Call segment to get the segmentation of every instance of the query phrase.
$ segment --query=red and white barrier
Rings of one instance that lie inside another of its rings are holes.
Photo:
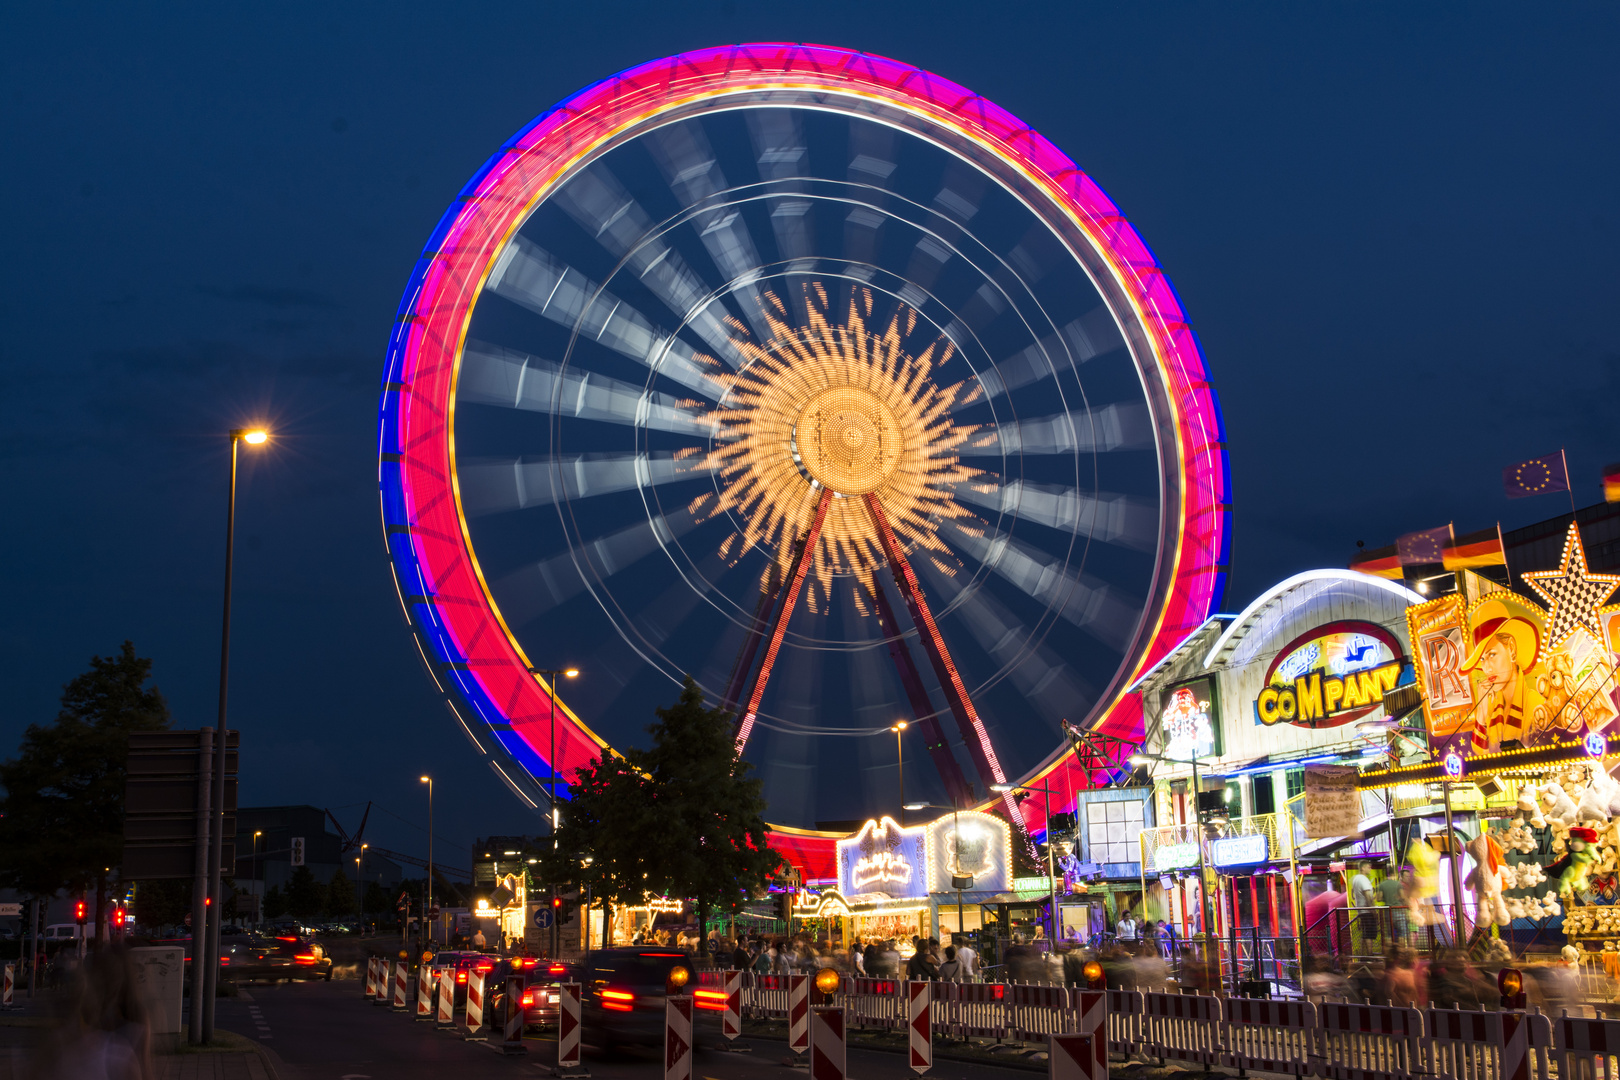
[[[808,1027],[810,1080],[846,1080],[847,1066],[847,1033],[844,1010],[840,1008],[817,1008],[810,1013]]]
[[[1137,1053],[1141,1046],[1142,1034],[1141,1027],[1143,1007],[1141,992],[1132,990],[1106,990],[1105,995],[1106,1024],[1108,1037],[1108,1051],[1127,1056]]]
[[[398,961],[394,966],[392,1007],[398,1011],[405,1011],[408,1007],[408,967],[406,961]]]
[[[949,983],[940,985],[940,993],[935,996],[933,1021],[936,1029],[957,1038],[1004,1038],[1007,1028],[1006,994],[1009,987],[1002,984]]]
[[[907,985],[908,1014],[909,1064],[912,1070],[920,1074],[931,1069],[933,1058],[932,1027],[932,983],[908,980]]]
[[[1428,1070],[1441,1080],[1466,1080],[1486,1076],[1504,1080],[1548,1080],[1551,1043],[1551,1030],[1547,1017],[1522,1013],[1428,1009],[1427,1016],[1429,1057]]]
[[[1145,1051],[1163,1060],[1170,1059],[1208,1066],[1221,1064],[1220,1030],[1221,1026],[1220,1003],[1216,998],[1192,995],[1150,993],[1143,995]]]
[[[1097,1046],[1103,1039],[1100,1035],[1076,1033],[1050,1034],[1048,1044],[1049,1080],[1103,1080],[1096,1072]],[[1104,1061],[1106,1061],[1106,1048],[1104,1048]]]
[[[524,985],[525,981],[522,975],[514,974],[508,976],[506,981],[503,1052],[507,1054],[520,1054],[526,1052],[522,1044],[525,1016],[525,1010],[523,1004]]]
[[[433,1017],[433,1008],[436,986],[434,975],[435,969],[426,964],[421,964],[418,970],[416,1019],[420,1021],[431,1021]]]
[[[809,992],[811,980],[807,975],[787,975],[788,985],[789,1050],[796,1054],[805,1053],[809,1048]]]
[[[375,993],[373,999],[373,1004],[388,1006],[391,994],[391,966],[386,958],[378,957],[376,962]]]
[[[1108,1029],[1109,1001],[1105,991],[1073,990],[1071,994],[1071,1005],[1076,1019],[1075,1032],[1093,1036],[1092,1044],[1094,1060],[1092,1075],[1096,1080],[1105,1080],[1109,1075],[1109,1034]]]
[[[1556,1066],[1561,1080],[1598,1080],[1615,1077],[1620,1071],[1615,1060],[1620,1054],[1620,1020],[1562,1016],[1553,1020]]]
[[[9,962],[4,965],[3,972],[3,984],[0,984],[0,1007],[11,1008],[14,1004],[15,964]]]
[[[1338,1003],[1323,1003],[1316,1006],[1321,1027],[1312,1071],[1324,1080],[1412,1080],[1428,1071],[1423,1055],[1423,1017],[1416,1008]]]
[[[664,1080],[693,1080],[693,1051],[692,998],[688,995],[671,995],[666,998],[665,1029],[665,1059]]]
[[[1054,1034],[1062,1034],[1077,1030],[1070,1016],[1071,1007],[1070,990],[1060,986],[1012,984],[1008,988],[1007,1003],[1010,1016],[1011,1037],[1019,1040],[1040,1041]]]
[[[488,1039],[484,1029],[484,1021],[486,990],[485,973],[475,968],[468,972],[467,988],[465,1006],[465,1018],[466,1036],[468,1040],[480,1041]]]
[[[722,1035],[728,1042],[741,1036],[741,1004],[744,973],[736,970],[725,972],[724,992],[726,996],[725,1006],[722,1012]]]
[[[581,985],[577,983],[560,983],[555,986],[559,1010],[558,1017],[557,1070],[577,1068],[580,1064],[581,1030]]]
[[[378,957],[368,957],[364,989],[364,996],[368,999],[375,999],[377,981]]]
[[[1316,1005],[1306,1002],[1230,998],[1225,1001],[1224,1009],[1227,1028],[1224,1045],[1223,1063],[1237,1068],[1289,1074],[1300,1078],[1310,1072],[1319,1030]]]
[[[455,987],[454,968],[450,966],[439,966],[437,970],[437,982],[439,990],[438,1003],[437,1028],[444,1030],[455,1028],[454,1015],[454,1001]]]
[[[845,977],[841,981],[834,1003],[845,1010],[845,1024],[851,1028],[875,1027],[888,1030],[901,1031],[907,1022],[905,988],[906,984],[903,980],[862,977]]]

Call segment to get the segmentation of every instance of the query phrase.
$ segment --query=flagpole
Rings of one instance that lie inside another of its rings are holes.
[[[1573,496],[1573,486],[1567,461],[1567,455],[1565,450],[1562,446],[1560,449],[1561,460],[1564,466],[1566,485],[1566,491],[1570,500],[1572,512],[1572,522],[1573,524],[1576,511],[1576,505]]]

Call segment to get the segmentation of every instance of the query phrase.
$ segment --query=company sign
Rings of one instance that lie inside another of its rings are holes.
[[[1270,856],[1269,839],[1264,833],[1218,838],[1211,843],[1211,860],[1218,869],[1251,865],[1267,862]]]
[[[1266,727],[1284,723],[1311,728],[1333,728],[1361,719],[1380,706],[1384,693],[1395,688],[1405,663],[1399,640],[1378,624],[1344,620],[1319,627],[1294,640],[1278,653],[1267,673],[1266,684],[1255,700],[1256,721]]]

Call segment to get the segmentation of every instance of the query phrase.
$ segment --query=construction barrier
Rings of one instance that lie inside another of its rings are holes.
[[[789,975],[754,975],[749,980],[745,997],[745,1015],[757,1019],[771,1019],[786,1018],[788,1011]]]
[[[928,982],[907,981],[909,1066],[918,1073],[926,1072],[932,1067],[933,1057],[931,1005],[933,984]]]
[[[1552,1020],[1555,1039],[1555,1064],[1559,1080],[1611,1080],[1620,1074],[1620,1020],[1565,1016]]]
[[[1051,1035],[1079,1031],[1071,1014],[1070,992],[1066,987],[1056,986],[1014,984],[1009,986],[1007,998],[1009,1031],[1012,1038],[1023,1041],[1044,1041]]]
[[[1048,1068],[1050,1080],[1102,1080],[1106,1074],[1096,1073],[1097,1048],[1102,1037],[1092,1034],[1076,1033],[1052,1034],[1048,1042]]]
[[[1104,991],[1082,990],[1072,990],[1071,995],[1071,1005],[1077,1021],[1074,1030],[1079,1033],[1093,1036],[1094,1067],[1092,1071],[1096,1080],[1105,1080],[1109,1075],[1108,997]]]
[[[1280,1001],[1228,997],[1224,1004],[1225,1021],[1227,1026],[1222,1063],[1237,1068],[1289,1074],[1301,1078],[1311,1071],[1313,1054],[1319,1032],[1316,1006],[1308,1002]]]
[[[399,961],[394,965],[393,986],[393,998],[392,1007],[398,1011],[405,1011],[408,1007],[408,964],[404,961]]]
[[[434,975],[435,969],[424,963],[418,969],[416,1021],[431,1021],[433,1017],[433,1008],[436,986]]]
[[[526,1052],[522,1044],[525,1016],[523,1001],[525,979],[522,975],[512,974],[507,977],[504,1006],[504,1037],[501,1050],[507,1054],[521,1054]]]
[[[379,957],[376,961],[376,970],[375,993],[372,1004],[386,1006],[390,1003],[392,978],[390,962],[385,958]]]
[[[809,1018],[809,1073],[812,1080],[847,1080],[847,1032],[844,1009],[836,1007],[814,1009]]]
[[[1220,1065],[1220,1002],[1212,997],[1148,993],[1143,995],[1144,1051],[1162,1061],[1169,1059],[1207,1066]]]
[[[722,988],[726,996],[725,1004],[722,1013],[722,1036],[729,1041],[737,1039],[741,1034],[742,993],[744,973],[736,970],[724,972],[726,977]]]
[[[1108,1050],[1126,1057],[1139,1052],[1142,1045],[1142,1017],[1143,1005],[1141,992],[1132,990],[1107,990],[1105,1003],[1107,1030]]]
[[[1326,1080],[1411,1080],[1428,1071],[1423,1056],[1423,1017],[1415,1008],[1336,1003],[1324,1003],[1317,1006],[1320,1030],[1313,1072]]]
[[[560,983],[555,986],[559,1010],[556,1070],[573,1069],[580,1065],[581,1042],[581,985],[577,983]]]
[[[368,958],[364,987],[364,996],[368,999],[372,999],[376,996],[377,973],[379,958],[373,956]]]
[[[0,1007],[7,1008],[12,1008],[14,1004],[15,968],[14,963],[5,963],[3,970],[3,984],[0,984]]]
[[[907,1020],[904,993],[906,983],[898,980],[857,977],[841,978],[834,1004],[844,1009],[845,1023],[852,1028],[877,1028],[887,1030],[900,1030]]]
[[[809,1025],[808,1021],[809,1007],[808,997],[811,981],[808,975],[788,975],[787,979],[788,985],[788,1005],[789,1049],[796,1054],[802,1054],[809,1049]]]
[[[455,1028],[454,1015],[454,1001],[455,987],[454,968],[450,966],[440,966],[437,970],[437,984],[439,989],[437,1027],[444,1030]]]
[[[692,998],[688,995],[671,994],[666,998],[665,1031],[664,1080],[693,1080],[693,1023]]]
[[[1490,1012],[1432,1008],[1427,1011],[1428,1071],[1441,1080],[1548,1080],[1552,1035],[1546,1016],[1514,1012]]]
[[[468,972],[465,1012],[466,1039],[476,1041],[487,1040],[488,1036],[484,1029],[485,997],[486,993],[485,974],[475,967]]]
[[[1002,984],[949,983],[938,986],[934,999],[934,1028],[957,1039],[976,1038],[1004,1038],[1007,1028],[1005,1001],[1008,987]]]

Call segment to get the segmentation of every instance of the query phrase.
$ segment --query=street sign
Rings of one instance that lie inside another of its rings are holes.
[[[305,866],[305,837],[292,837],[291,842],[291,859],[290,866],[295,867]]]
[[[129,734],[125,799],[124,850],[121,870],[125,880],[188,879],[195,874],[199,800],[198,782],[203,766],[201,751],[203,730],[136,732]],[[225,812],[220,870],[228,874],[235,873],[235,814],[237,803],[238,732],[232,731],[227,735]],[[218,756],[212,748],[207,757],[210,772]]]
[[[552,908],[548,906],[541,906],[535,908],[532,914],[532,924],[541,929],[548,929],[553,925],[554,917]]]
[[[0,917],[18,917],[22,915],[22,903],[0,903]]]

